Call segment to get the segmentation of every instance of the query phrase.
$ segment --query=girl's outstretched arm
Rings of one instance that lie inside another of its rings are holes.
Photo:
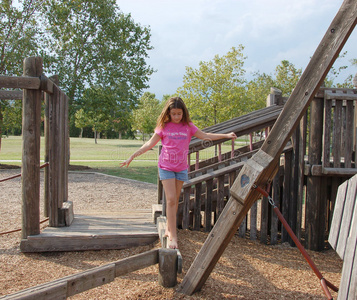
[[[235,140],[237,137],[235,133],[233,132],[227,134],[211,133],[202,132],[199,128],[194,135],[196,137],[203,140],[212,140],[227,139],[231,139]]]
[[[128,167],[132,160],[136,157],[137,157],[151,149],[159,142],[161,138],[160,137],[158,134],[154,133],[154,134],[149,141],[144,144],[140,149],[135,152],[125,161],[121,163],[120,162],[120,167],[124,167],[124,166]]]

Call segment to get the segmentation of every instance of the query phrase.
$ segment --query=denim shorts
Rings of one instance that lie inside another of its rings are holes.
[[[159,168],[159,174],[160,180],[172,179],[174,178],[180,181],[187,181],[188,179],[188,170],[186,169],[182,171],[178,172],[170,171]]]

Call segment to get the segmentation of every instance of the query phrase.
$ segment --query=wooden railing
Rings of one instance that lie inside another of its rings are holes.
[[[278,172],[272,181],[265,187],[292,229],[307,249],[322,250],[326,245],[326,235],[329,230],[338,186],[347,178],[357,173],[357,166],[355,160],[357,134],[356,133],[357,115],[356,108],[357,90],[321,88],[291,138],[291,142],[286,146],[280,158]],[[226,153],[220,153],[219,141],[204,143],[197,139],[192,139],[190,160],[195,162],[190,166],[189,179],[183,186],[183,191],[178,210],[178,225],[185,229],[210,231],[221,213],[230,194],[230,189],[238,172],[246,160],[257,152],[263,140],[237,149],[233,149]],[[238,231],[239,236],[257,239],[266,244],[274,244],[288,242],[294,244],[274,213],[268,199],[263,197],[253,205]],[[277,92],[270,95],[272,106],[239,118],[205,129],[212,132],[227,132],[234,131],[239,136],[245,134],[250,135],[259,130],[265,130],[265,126],[271,126],[279,113],[285,100]],[[210,159],[200,160],[200,151],[204,150],[208,143],[211,147],[218,145],[218,155]],[[159,184],[159,203],[162,203],[163,194]]]
[[[43,62],[41,57],[32,57],[24,59],[24,76],[0,76],[0,88],[22,89],[22,91],[12,90],[0,90],[0,99],[22,99],[22,137],[23,141],[22,152],[22,213],[23,217],[22,238],[26,239],[28,235],[36,235],[40,233],[40,157],[41,109],[43,98],[45,102],[45,119],[44,123],[45,133],[45,155],[44,160],[50,164],[45,170],[44,196],[45,202],[44,212],[49,218],[49,225],[56,227],[69,225],[73,217],[72,203],[68,201],[68,176],[69,154],[68,108],[68,97],[58,86],[55,78],[47,78],[43,73]]]

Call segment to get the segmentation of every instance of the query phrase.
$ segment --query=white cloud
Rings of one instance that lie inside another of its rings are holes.
[[[118,5],[124,13],[131,13],[134,20],[142,25],[151,27],[152,43],[155,49],[149,53],[150,57],[149,64],[159,71],[152,76],[150,91],[154,93],[160,98],[163,94],[172,93],[181,85],[186,66],[197,67],[199,62],[211,60],[216,54],[224,55],[234,46],[241,44],[245,46],[244,54],[248,56],[245,65],[248,74],[257,71],[269,73],[273,73],[276,66],[284,59],[289,60],[298,68],[305,68],[333,18],[342,4],[342,0],[248,0],[117,0]],[[357,57],[353,47],[356,40],[355,32],[348,42],[345,48],[352,49],[350,55],[355,58]]]

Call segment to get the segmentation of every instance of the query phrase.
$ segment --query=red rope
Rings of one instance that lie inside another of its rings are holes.
[[[329,287],[336,292],[340,290],[330,282],[324,278],[322,274],[320,272],[317,267],[311,259],[307,252],[304,248],[283,216],[277,206],[273,205],[273,209],[274,211],[292,239],[297,247],[300,251],[309,265],[316,275],[320,280],[320,283],[327,298],[328,299],[332,299],[332,297],[327,287]],[[261,193],[264,197],[269,198],[270,198],[268,192],[257,186],[255,186],[256,190]]]
[[[17,232],[23,230],[21,229],[16,229],[11,231],[5,232],[0,233],[0,236],[3,235],[12,233]],[[49,220],[49,218],[47,218],[41,221],[40,220],[40,224],[41,224]]]
[[[4,179],[1,179],[0,182],[2,182],[16,178],[21,177],[22,174],[21,173]],[[44,164],[40,166],[40,170],[41,169],[48,166],[50,164],[47,162],[45,163]]]

